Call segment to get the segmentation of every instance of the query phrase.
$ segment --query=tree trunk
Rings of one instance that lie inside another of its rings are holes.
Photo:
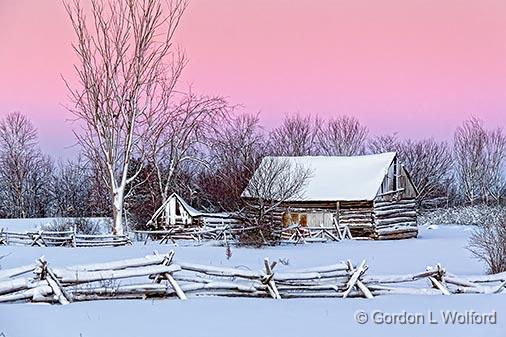
[[[124,235],[123,224],[123,217],[124,193],[121,188],[113,193],[113,226],[112,231],[114,235]]]

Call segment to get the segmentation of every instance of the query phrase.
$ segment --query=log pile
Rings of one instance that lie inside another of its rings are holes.
[[[24,266],[0,271],[0,303],[33,302],[44,302],[54,304],[68,304],[72,302],[98,300],[164,298],[176,298],[182,300],[189,298],[207,296],[238,297],[251,297],[281,299],[298,298],[339,298],[356,297],[371,298],[384,295],[424,295],[489,294],[505,293],[506,273],[486,275],[459,277],[448,273],[439,264],[420,273],[401,275],[367,275],[368,266],[364,260],[356,266],[349,260],[331,265],[288,271],[278,271],[276,261],[272,262],[266,258],[261,269],[256,271],[245,268],[204,265],[174,260],[174,252],[162,255],[157,253],[141,258],[61,268],[52,267],[43,257],[38,259],[34,265]]]
[[[418,233],[417,224],[416,199],[405,199],[403,200],[381,201],[376,201],[374,204],[374,211],[373,215],[376,231],[377,239],[403,239],[416,237]]]
[[[53,247],[57,246],[74,247],[109,247],[122,246],[132,244],[127,235],[94,235],[78,234],[74,231],[29,231],[21,233],[5,231],[2,229],[0,232],[0,245],[8,245],[13,244],[42,247]]]

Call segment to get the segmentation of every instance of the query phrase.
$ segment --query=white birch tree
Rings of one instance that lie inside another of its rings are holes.
[[[133,155],[145,159],[144,139],[149,136],[150,131],[148,120],[154,111],[158,111],[167,87],[173,88],[178,78],[184,62],[184,57],[174,49],[173,38],[187,4],[185,0],[170,0],[166,8],[161,0],[129,0],[121,1],[91,0],[90,20],[80,1],[76,0],[71,3],[65,2],[65,6],[78,40],[72,45],[79,61],[75,68],[78,84],[73,87],[68,80],[67,86],[74,105],[70,110],[74,113],[81,127],[75,134],[87,157],[100,168],[102,178],[109,190],[112,209],[113,233],[120,235],[124,233],[124,204],[126,187],[134,180],[139,171],[131,173],[129,169]]]

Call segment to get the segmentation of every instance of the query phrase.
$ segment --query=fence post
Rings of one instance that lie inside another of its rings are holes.
[[[275,299],[281,299],[280,295],[273,279],[274,274],[273,273],[273,268],[277,265],[276,261],[270,263],[268,258],[264,258],[264,268],[265,276],[262,277],[262,283],[266,284],[269,292],[271,296]]]
[[[77,233],[77,228],[76,230],[77,225],[74,223],[73,227],[72,242],[71,244],[73,248],[77,247],[77,241],[76,243],[77,239],[76,237]]]
[[[6,245],[8,244],[7,239],[7,234],[4,233],[4,229],[3,227],[0,231],[0,245]]]

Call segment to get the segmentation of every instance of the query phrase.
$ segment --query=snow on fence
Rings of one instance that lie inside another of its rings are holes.
[[[194,227],[174,226],[167,230],[155,230],[141,231],[143,230],[134,231],[136,238],[147,243],[148,240],[155,240],[162,244],[171,242],[174,243],[178,240],[192,240],[196,241],[211,240],[227,242],[228,241],[236,241],[239,234],[252,230],[258,230],[258,227],[252,226],[251,227],[225,225]],[[299,224],[294,224],[277,231],[281,243],[291,243],[295,244],[302,243],[316,242],[339,241],[345,239],[352,239],[351,232],[347,226],[339,226],[335,223],[333,227],[315,226],[302,226]]]
[[[446,272],[440,265],[415,274],[397,275],[366,275],[368,268],[365,261],[353,266],[352,261],[341,262],[331,265],[281,272],[275,271],[276,262],[271,262],[266,257],[262,269],[257,271],[247,269],[196,264],[174,260],[174,251],[164,255],[156,254],[141,258],[86,265],[80,265],[63,268],[53,267],[42,257],[35,264],[6,270],[0,270],[0,303],[25,302],[41,302],[67,304],[71,302],[97,300],[163,298],[178,298],[182,300],[192,297],[208,296],[272,298],[279,299],[317,297],[339,298],[356,297],[372,298],[376,296],[394,294],[417,295],[489,294],[502,293],[506,282],[506,273],[487,275],[459,277]]]
[[[0,229],[0,245],[9,245],[14,244],[44,247],[56,246],[65,247],[89,247],[124,246],[132,243],[128,235],[96,235],[78,234],[74,231],[43,231],[13,232]],[[176,240],[193,240],[197,242],[208,240],[221,241],[225,243],[237,240],[240,234],[246,231],[258,229],[258,227],[238,227],[227,225],[212,227],[191,227],[175,226],[167,230],[141,231],[134,231],[135,238],[142,241],[155,240],[162,244],[171,242],[176,244]],[[317,226],[311,227],[296,225],[292,225],[279,231],[280,243],[294,243],[292,244],[315,242],[338,241],[352,237],[348,227],[321,227]]]
[[[80,247],[94,247],[121,246],[131,244],[130,239],[124,235],[97,235],[77,234],[74,230],[68,231],[46,231],[26,232],[22,233],[5,231],[1,228],[0,233],[0,245],[18,244],[32,246],[57,246]]]
[[[174,226],[167,230],[155,230],[141,231],[143,230],[134,231],[134,233],[138,239],[144,241],[145,243],[149,240],[156,240],[160,243],[169,243],[169,241],[174,243],[178,240],[193,240],[197,241],[210,240],[223,241],[234,240],[240,232],[254,229],[257,227],[237,227],[226,225],[220,225],[222,226],[210,227],[194,227]]]

